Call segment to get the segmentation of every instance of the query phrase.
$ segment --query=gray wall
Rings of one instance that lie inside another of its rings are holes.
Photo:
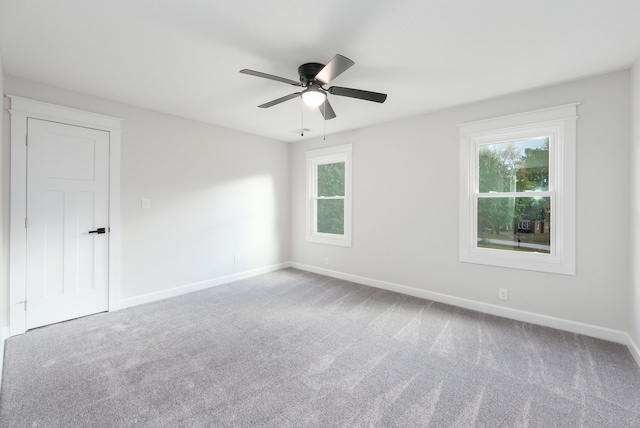
[[[289,260],[289,144],[150,111],[103,99],[71,92],[5,75],[5,93],[122,118],[121,196],[122,244],[122,298],[127,299],[279,264]],[[151,210],[141,210],[141,198],[151,199]],[[4,139],[4,146],[9,144],[8,129]],[[234,254],[240,255],[240,263],[234,263]],[[3,204],[8,205],[8,194],[4,193]],[[5,111],[5,124],[9,116]]]
[[[629,257],[629,248],[637,249],[640,238],[637,228],[629,239],[630,212],[637,220],[639,199],[633,198],[633,212],[629,201],[630,165],[630,72],[623,71],[546,88],[542,88],[337,135],[291,145],[67,91],[5,75],[3,92],[123,118],[122,158],[123,298],[131,298],[291,260],[304,265],[327,269],[469,300],[631,333],[636,343],[640,343],[640,283],[637,272],[631,277],[633,254]],[[459,155],[458,124],[578,101],[582,104],[578,107],[577,200],[578,263],[576,277],[459,263],[458,258],[458,229]],[[354,152],[354,200],[353,249],[305,243],[305,150],[353,142]],[[4,126],[2,161],[5,260],[8,195],[8,126]],[[634,109],[635,170],[640,162],[638,109]],[[639,104],[639,71],[637,66],[633,72],[634,101]],[[497,288],[509,288],[509,302],[498,301]],[[152,210],[140,210],[140,198],[150,198]],[[241,254],[240,263],[233,263],[233,254]],[[0,297],[6,297],[6,280]],[[0,318],[6,327],[6,313]]]
[[[631,183],[631,214],[630,225],[632,243],[630,255],[631,273],[630,291],[629,324],[628,331],[636,347],[635,352],[640,356],[640,245],[640,58],[631,70],[631,113],[631,170],[632,174]]]
[[[623,71],[597,77],[515,94],[347,133],[292,145],[292,260],[298,263],[479,302],[626,332],[629,285],[629,145],[629,72]],[[458,124],[565,104],[578,101],[577,185],[577,276],[569,276],[470,264],[459,263],[459,143]],[[353,143],[353,248],[344,248],[305,242],[305,150],[346,143]],[[496,299],[500,286],[509,289],[509,300],[505,302]],[[329,266],[324,265],[324,257],[329,257]]]
[[[9,172],[8,163],[8,151],[5,147],[5,143],[0,150],[0,187],[2,195],[3,204],[0,210],[0,341],[4,340],[4,336],[2,333],[8,326],[8,312],[7,307],[8,291],[8,242],[7,237],[8,225],[5,219],[9,218],[6,214],[9,205],[4,202],[8,194],[8,181],[5,175]],[[2,57],[0,51],[0,94],[4,95],[4,75],[2,72]],[[0,117],[0,140],[5,135],[4,130],[4,113]],[[3,342],[0,348],[0,353],[3,349]],[[2,98],[2,105],[4,105],[4,96]]]

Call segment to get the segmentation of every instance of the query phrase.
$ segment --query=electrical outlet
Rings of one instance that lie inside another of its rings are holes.
[[[234,257],[234,263],[239,263],[240,261],[240,256],[239,254],[235,254]]]
[[[508,289],[504,288],[500,288],[499,290],[498,297],[500,300],[508,300]]]
[[[329,258],[327,257],[325,257],[324,262],[325,265],[329,265]]]

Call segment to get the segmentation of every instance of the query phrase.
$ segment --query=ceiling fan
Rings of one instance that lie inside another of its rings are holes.
[[[327,94],[341,96],[382,103],[387,99],[386,94],[350,88],[332,86],[325,90],[324,86],[355,64],[353,61],[337,53],[326,65],[318,63],[304,63],[298,69],[299,81],[247,69],[240,70],[241,73],[277,81],[305,88],[302,90],[257,106],[261,108],[268,108],[300,96],[305,103],[312,107],[318,107],[325,120],[334,119],[336,115],[327,98]]]

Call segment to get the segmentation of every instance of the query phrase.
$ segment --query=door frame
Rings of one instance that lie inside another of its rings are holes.
[[[9,258],[9,336],[25,333],[26,329],[26,313],[24,301],[26,297],[27,246],[26,241],[27,153],[27,119],[32,118],[105,131],[109,133],[109,213],[108,254],[109,258],[108,275],[109,311],[117,310],[120,306],[121,264],[120,181],[121,119],[15,96],[7,95],[10,100],[11,127],[10,131],[11,139],[10,219]]]

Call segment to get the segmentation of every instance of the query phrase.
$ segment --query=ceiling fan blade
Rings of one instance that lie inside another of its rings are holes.
[[[300,92],[296,92],[274,100],[263,104],[258,106],[260,108],[268,108],[286,101],[297,97],[300,95]]]
[[[263,78],[277,81],[289,84],[296,86],[303,86],[300,82],[285,78],[273,75],[252,70],[246,69],[241,69],[240,73],[254,76]]]
[[[328,100],[327,98],[325,102],[318,107],[323,116],[325,120],[329,120],[334,118],[337,116],[336,115],[331,105]]]
[[[345,71],[349,68],[355,64],[353,61],[337,53],[318,73],[314,78],[325,84],[327,84]]]
[[[380,93],[362,90],[350,88],[339,87],[331,87],[326,91],[333,95],[343,96],[348,97],[381,103],[385,101],[387,97],[387,94]]]

